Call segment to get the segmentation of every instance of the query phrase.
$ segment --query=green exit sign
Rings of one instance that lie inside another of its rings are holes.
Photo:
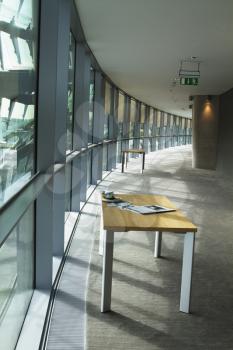
[[[196,77],[184,77],[180,78],[180,85],[184,85],[197,86],[199,81],[200,80]]]

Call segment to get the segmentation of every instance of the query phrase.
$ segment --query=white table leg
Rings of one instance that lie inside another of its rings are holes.
[[[185,234],[184,241],[183,259],[182,268],[181,292],[180,299],[180,311],[185,313],[189,313],[190,307],[191,288],[192,282],[193,257],[194,256],[195,234],[196,233],[190,232],[189,232]]]
[[[103,228],[103,215],[101,215],[100,231],[99,240],[99,255],[103,256],[104,246],[104,238],[105,230]]]
[[[155,258],[159,258],[161,256],[162,240],[162,232],[158,231],[156,231],[155,234],[155,243],[154,256]]]
[[[112,273],[113,259],[114,237],[114,232],[112,231],[105,231],[104,234],[104,248],[103,261],[102,282],[102,286],[101,307],[101,312],[103,312],[110,311],[111,307],[111,301],[112,279]]]

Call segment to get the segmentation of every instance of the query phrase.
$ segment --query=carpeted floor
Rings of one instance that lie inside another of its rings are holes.
[[[153,258],[154,236],[152,232],[139,232],[119,233],[115,235],[114,264],[112,302],[112,312],[100,314],[101,279],[102,259],[98,254],[98,235],[97,235],[91,259],[91,269],[88,282],[86,332],[86,350],[171,350],[210,350],[229,350],[233,349],[233,243],[233,187],[231,182],[217,176],[214,171],[191,169],[191,148],[186,146],[152,153],[146,156],[146,169],[143,175],[139,174],[140,160],[135,158],[130,162],[126,173],[121,174],[119,169],[111,174],[102,184],[100,189],[105,188],[120,192],[153,193],[167,195],[199,228],[196,241],[192,301],[192,314],[188,315],[179,312],[179,302],[183,239],[181,235],[167,233],[163,235],[162,259]]]

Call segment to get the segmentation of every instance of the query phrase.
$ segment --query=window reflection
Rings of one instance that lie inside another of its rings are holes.
[[[34,141],[36,90],[36,68],[37,46],[37,13],[38,1],[34,0],[2,0],[0,3],[0,206],[11,196],[31,177],[34,172]]]

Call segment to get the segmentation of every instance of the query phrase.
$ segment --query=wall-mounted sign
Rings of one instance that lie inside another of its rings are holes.
[[[182,85],[197,86],[199,82],[199,81],[198,77],[181,77],[180,80],[180,85]]]

